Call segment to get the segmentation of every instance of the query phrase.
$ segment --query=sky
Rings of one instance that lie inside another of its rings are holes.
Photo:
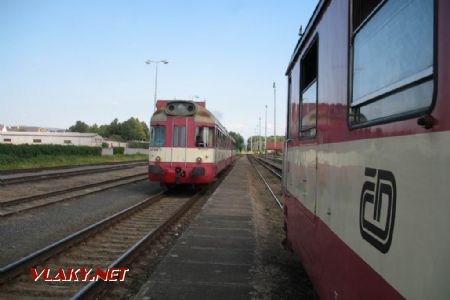
[[[285,134],[287,86],[285,71],[297,41],[300,26],[305,27],[316,5],[317,0],[145,0],[0,0],[0,124],[68,128],[79,119],[89,124],[108,124],[116,117],[121,122],[133,117],[148,122],[153,111],[155,84],[155,65],[145,64],[146,59],[159,60],[166,59],[170,63],[158,67],[157,99],[206,100],[206,105],[228,130],[238,132],[246,138],[256,133],[260,117],[262,136],[265,130],[265,105],[267,105],[267,133],[272,136],[274,125],[274,97],[273,82],[276,82],[276,127],[278,136]]]

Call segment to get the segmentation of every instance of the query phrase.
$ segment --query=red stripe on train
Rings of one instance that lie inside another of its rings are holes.
[[[300,258],[315,287],[316,291],[321,299],[404,299],[393,287],[364,261],[319,218],[313,214],[295,198],[286,196],[287,215],[286,219],[287,225],[287,236],[289,245]]]

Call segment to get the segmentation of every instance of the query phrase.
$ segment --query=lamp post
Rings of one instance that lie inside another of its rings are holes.
[[[155,85],[154,102],[154,110],[156,110],[157,90],[157,86],[158,70],[158,64],[161,63],[166,64],[170,63],[166,60],[161,60],[157,61],[149,59],[148,59],[144,62],[147,64],[155,64],[156,68],[155,69]]]
[[[267,157],[267,105],[265,105],[265,133],[264,148],[264,152]]]
[[[261,117],[259,117],[259,142],[258,144],[259,148],[258,146],[259,154],[263,153],[262,152],[262,134],[261,130],[262,132],[261,121]]]
[[[274,98],[274,156],[275,158],[277,142],[276,131],[276,86],[275,82],[273,82]]]

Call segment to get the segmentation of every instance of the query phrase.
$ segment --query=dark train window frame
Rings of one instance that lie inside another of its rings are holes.
[[[438,67],[437,60],[438,56],[437,49],[437,20],[438,16],[437,5],[437,1],[433,0],[433,13],[432,28],[433,32],[432,67],[433,69],[431,74],[418,80],[393,89],[372,98],[356,105],[353,105],[353,84],[354,54],[354,40],[356,36],[371,20],[389,0],[380,0],[366,16],[362,18],[357,26],[354,26],[354,21],[353,6],[359,0],[352,0],[349,5],[348,24],[349,39],[348,44],[348,94],[347,102],[348,106],[347,115],[348,128],[354,129],[367,127],[419,117],[431,113],[436,103],[438,82]],[[405,91],[411,91],[416,87],[425,83],[433,83],[430,102],[427,108],[412,109],[366,121],[357,121],[355,116],[359,111],[364,106],[383,101],[393,95],[400,94]]]
[[[290,125],[292,120],[291,115],[291,108],[292,86],[292,82],[291,75],[289,72],[288,79],[288,98],[287,117],[287,121],[286,136],[289,141],[290,137],[291,131],[291,127]]]
[[[318,129],[318,107],[319,67],[319,37],[317,33],[311,40],[307,48],[304,52],[300,60],[300,73],[299,96],[299,110],[298,125],[299,131],[298,136],[303,140],[316,138]],[[303,109],[303,98],[304,92],[310,90],[308,89],[315,84],[316,84],[315,95],[315,122],[314,126],[309,126],[306,128],[302,125]],[[313,50],[316,50],[315,57],[315,77],[310,81],[305,83],[305,73],[309,73],[308,70],[303,66],[307,63],[306,61]]]
[[[166,135],[166,125],[162,124],[155,124],[150,126],[150,132],[149,143],[150,147],[165,147],[167,138]],[[160,142],[156,143],[157,139],[156,140],[157,135],[163,138],[161,139],[163,140],[157,140]],[[161,133],[162,131],[162,135],[158,135],[157,133]]]

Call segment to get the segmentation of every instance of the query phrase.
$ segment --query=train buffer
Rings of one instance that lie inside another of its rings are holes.
[[[241,158],[219,187],[210,197],[200,212],[156,269],[150,278],[142,287],[135,299],[250,299],[253,292],[251,270],[254,264],[256,243],[250,196],[250,187],[247,176],[247,170],[250,166],[247,158]]]

